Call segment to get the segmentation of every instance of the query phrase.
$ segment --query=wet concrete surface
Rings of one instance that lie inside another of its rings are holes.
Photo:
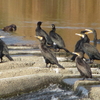
[[[68,80],[67,81],[66,85],[68,86],[69,83],[73,90],[75,90],[78,88],[76,87],[83,86],[85,82],[86,81],[77,81],[81,79],[82,79],[76,67],[76,66],[75,62],[70,62],[72,61],[68,60],[69,58],[70,57],[65,57],[57,55],[57,58],[60,64],[64,67],[65,67],[65,70],[61,69],[56,66],[53,68],[45,68],[45,63],[43,57],[41,56],[41,52],[34,49],[32,52],[33,46],[32,48],[28,46],[28,49],[25,45],[23,50],[21,46],[8,46],[10,50],[9,51],[14,60],[15,61],[9,61],[5,56],[3,61],[4,62],[0,64],[0,82],[1,86],[2,86],[0,90],[1,92],[0,97],[6,97],[15,95],[35,90],[36,91],[41,88],[42,88],[46,85],[49,85],[50,83],[54,83],[58,84],[60,82],[64,79]],[[91,68],[92,70],[93,76],[96,77],[100,78],[100,71],[98,65],[97,67],[93,67]],[[94,81],[92,84],[96,86],[97,83]],[[84,85],[90,85],[88,84],[92,81],[87,81],[87,84]],[[88,91],[86,95],[88,95],[88,94],[90,90],[86,89]],[[11,54],[11,51],[14,50],[15,52]],[[17,50],[19,50],[19,55],[17,54]],[[27,54],[22,55],[24,54],[22,52],[26,53]],[[81,88],[81,90],[84,90],[84,88]],[[28,54],[28,52],[31,53],[32,54]],[[29,51],[27,52],[26,51],[27,49]],[[78,84],[75,83],[78,82]],[[74,86],[75,88],[72,87]],[[40,53],[40,57],[39,55]],[[99,85],[99,82],[98,83]],[[81,83],[83,84],[80,84]],[[79,84],[81,85],[78,85]],[[18,87],[20,88],[17,88]]]

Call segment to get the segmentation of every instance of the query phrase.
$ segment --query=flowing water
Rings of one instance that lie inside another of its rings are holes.
[[[80,38],[77,36],[75,36],[75,33],[77,33],[86,28],[93,28],[97,31],[98,35],[98,39],[100,39],[100,0],[0,0],[0,29],[1,29],[6,26],[12,24],[16,24],[17,26],[17,31],[13,33],[0,31],[0,35],[4,35],[7,37],[3,39],[6,43],[7,44],[37,44],[38,42],[36,38],[34,37],[35,35],[36,22],[41,21],[43,22],[42,27],[48,34],[51,29],[51,24],[55,24],[57,29],[56,28],[56,32],[60,35],[61,35],[65,42],[67,49],[71,51],[71,52],[74,51],[74,47],[76,43]],[[48,89],[50,93],[51,94],[47,96],[51,98],[50,100],[61,100],[56,98],[60,97],[59,96],[59,92],[61,96],[70,95],[70,97],[74,97],[74,100],[75,100],[76,96],[72,95],[74,93],[71,91],[67,91],[57,88],[52,90],[51,91],[49,87],[37,93],[42,93],[44,95],[43,96],[48,94],[45,93],[49,93],[47,91]],[[42,98],[36,94],[40,99],[32,99],[33,97],[32,98],[26,100],[42,100],[42,99]],[[90,34],[89,37],[92,41],[93,39],[93,34]],[[97,47],[100,52],[100,44],[98,44]],[[68,99],[64,99],[62,100],[66,100]],[[43,100],[46,100],[48,99],[44,99]],[[53,94],[52,96],[50,95]],[[21,100],[23,99],[18,99]]]
[[[61,85],[54,84],[50,84],[50,86],[47,86],[49,87],[43,89],[36,92],[33,92],[26,94],[21,95],[14,97],[6,99],[1,99],[4,100],[78,100],[84,97],[85,97],[86,99],[87,95],[86,93],[87,93],[85,89],[85,94],[81,93],[83,92],[78,93],[74,93],[72,90],[67,87],[66,90],[64,87],[63,89]],[[83,91],[84,88],[81,87]]]

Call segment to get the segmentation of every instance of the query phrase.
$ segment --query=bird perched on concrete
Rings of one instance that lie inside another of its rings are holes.
[[[0,39],[0,58],[2,63],[3,57],[4,56],[5,56],[11,61],[13,61],[13,58],[9,55],[9,51],[7,46],[4,41]],[[4,36],[0,36],[0,38],[4,38]]]
[[[77,35],[82,37],[83,39],[82,45],[82,49],[88,56],[90,60],[90,64],[92,60],[100,60],[100,54],[96,47],[88,43],[86,43],[86,34],[77,34]]]
[[[54,24],[52,24],[52,29],[49,33],[49,35],[53,42],[53,46],[56,50],[57,48],[59,52],[60,49],[63,49],[67,52],[71,54],[73,54],[68,50],[66,49],[64,41],[60,35],[56,33],[56,29]]]
[[[76,64],[77,68],[80,73],[80,74],[83,78],[83,80],[86,78],[92,78],[92,72],[90,67],[83,59],[83,52],[74,52],[72,53],[77,55],[77,57],[75,59]]]
[[[46,45],[53,46],[53,42],[50,37],[46,32],[47,31],[44,31],[41,27],[42,22],[40,21],[38,22],[37,23],[37,27],[35,31],[36,32],[36,36],[41,36],[45,37],[46,41]]]
[[[82,45],[84,41],[84,40],[81,36],[80,40],[78,40],[75,46],[75,48],[74,52],[83,52],[84,55],[85,53],[82,48]],[[88,33],[88,31],[81,31],[80,34],[85,34],[85,43],[89,43],[90,41],[90,40],[87,35]],[[73,55],[71,58],[71,60],[73,60],[74,61],[77,55]],[[77,32],[76,35],[78,35]]]
[[[45,59],[46,67],[51,67],[51,63],[53,65],[54,64],[58,66],[60,68],[64,69],[64,67],[59,64],[53,52],[54,51],[52,51],[48,48],[46,44],[46,40],[44,36],[36,36],[37,40],[38,38],[40,42],[40,46],[39,47],[44,58]],[[49,66],[47,65],[50,64]]]

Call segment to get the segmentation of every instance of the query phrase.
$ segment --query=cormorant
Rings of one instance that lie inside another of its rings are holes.
[[[96,47],[88,43],[86,43],[86,39],[84,38],[86,38],[86,34],[78,34],[76,35],[81,36],[84,40],[82,44],[82,49],[89,57],[91,63],[91,60],[100,60],[100,54],[98,50],[97,51]]]
[[[56,33],[56,29],[54,24],[52,24],[52,29],[49,33],[49,35],[53,42],[53,45],[55,49],[60,49],[58,50],[63,49],[67,52],[70,53],[72,53],[70,51],[65,48],[65,44],[61,36]]]
[[[86,29],[85,30],[89,32],[87,33],[93,33],[94,34],[94,38],[93,41],[95,48],[97,45],[97,43],[100,43],[100,39],[97,39],[97,33],[95,29]]]
[[[13,28],[13,31],[16,31],[17,30],[17,26],[14,24],[12,24],[9,26]]]
[[[0,38],[0,58],[2,63],[3,57],[4,56],[5,56],[11,61],[13,61],[13,59],[14,58],[10,57],[8,48],[4,41],[3,42]],[[1,38],[3,37],[1,36],[0,36]]]
[[[77,55],[77,57],[75,59],[76,64],[77,68],[80,73],[80,74],[83,78],[83,80],[86,78],[92,78],[92,72],[90,67],[83,59],[83,52],[74,52],[72,53]]]
[[[40,20],[37,24],[37,27],[35,31],[36,32],[36,36],[41,36],[45,37],[46,41],[46,45],[50,45],[52,47],[53,46],[53,42],[50,37],[41,27],[42,22]]]
[[[78,43],[76,43],[74,52],[83,52],[84,55],[85,53],[82,48],[82,44],[84,40],[82,37],[79,41],[76,42]],[[85,37],[85,43],[89,43],[90,41],[90,40],[87,35]],[[77,55],[74,54],[71,58],[71,60],[73,60],[74,61]],[[88,31],[81,31],[80,34],[84,34],[88,34]],[[78,35],[77,32],[76,35]]]
[[[7,26],[2,29],[4,31],[9,31],[7,32],[12,31],[10,32],[16,31],[17,27],[15,24],[10,24],[12,25]]]
[[[35,36],[39,39],[40,43],[40,46],[39,47],[44,58],[45,60],[46,66],[47,68],[49,63],[50,64],[49,68],[50,66],[51,68],[51,64],[55,64],[59,67],[63,69],[66,69],[64,67],[59,64],[53,52],[48,48],[46,44],[46,40],[44,36]]]

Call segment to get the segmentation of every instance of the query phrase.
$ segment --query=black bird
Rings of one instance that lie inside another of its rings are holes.
[[[10,57],[8,48],[4,41],[0,39],[0,58],[2,63],[3,57],[4,56],[5,56],[11,61],[13,61],[13,59],[14,58]],[[3,37],[1,36],[0,36],[1,38]]]
[[[5,27],[1,30],[5,31],[10,32],[8,31],[12,32],[17,30],[17,26],[15,24],[11,24],[11,25]]]
[[[36,36],[41,36],[45,37],[46,41],[46,45],[48,45],[52,47],[53,46],[53,42],[50,37],[41,27],[42,22],[40,20],[37,24],[37,27],[35,31],[36,32]]]
[[[56,29],[54,24],[52,24],[52,29],[49,33],[49,35],[53,42],[53,45],[55,49],[60,49],[58,50],[63,49],[67,52],[70,53],[72,53],[70,51],[65,48],[65,44],[64,41],[61,36],[56,33]]]
[[[51,68],[51,64],[55,64],[59,67],[63,69],[65,68],[59,64],[54,54],[46,45],[46,41],[45,37],[41,36],[35,36],[39,39],[40,43],[40,46],[39,47],[44,58],[45,60],[46,66],[47,68],[49,63],[50,64],[49,68],[50,66]]]
[[[92,78],[92,72],[90,67],[83,59],[83,52],[74,52],[72,53],[77,55],[77,57],[75,59],[76,64],[77,68],[80,73],[80,74],[83,78],[83,80],[86,78]]]
[[[91,60],[100,60],[100,54],[98,50],[97,51],[96,47],[88,43],[86,43],[86,39],[84,38],[86,38],[86,34],[78,34],[78,36],[81,36],[84,40],[82,44],[82,49],[88,56],[90,60],[91,63]]]
[[[84,38],[80,38],[79,42],[78,40],[75,46],[74,52],[83,52],[84,55],[85,53],[82,48],[82,43],[83,45]],[[89,43],[90,41],[90,40],[87,35],[85,37],[85,43]],[[77,55],[74,54],[71,58],[71,60],[73,60],[74,61]],[[84,34],[88,34],[88,31],[81,31],[80,34]],[[76,35],[78,35],[77,32]]]
[[[16,31],[17,30],[17,26],[14,24],[12,24],[8,26],[12,27],[13,31]]]
[[[97,43],[100,43],[100,39],[97,39],[97,33],[95,29],[84,29],[89,32],[87,33],[93,33],[94,37],[93,41],[95,48],[97,45]]]

